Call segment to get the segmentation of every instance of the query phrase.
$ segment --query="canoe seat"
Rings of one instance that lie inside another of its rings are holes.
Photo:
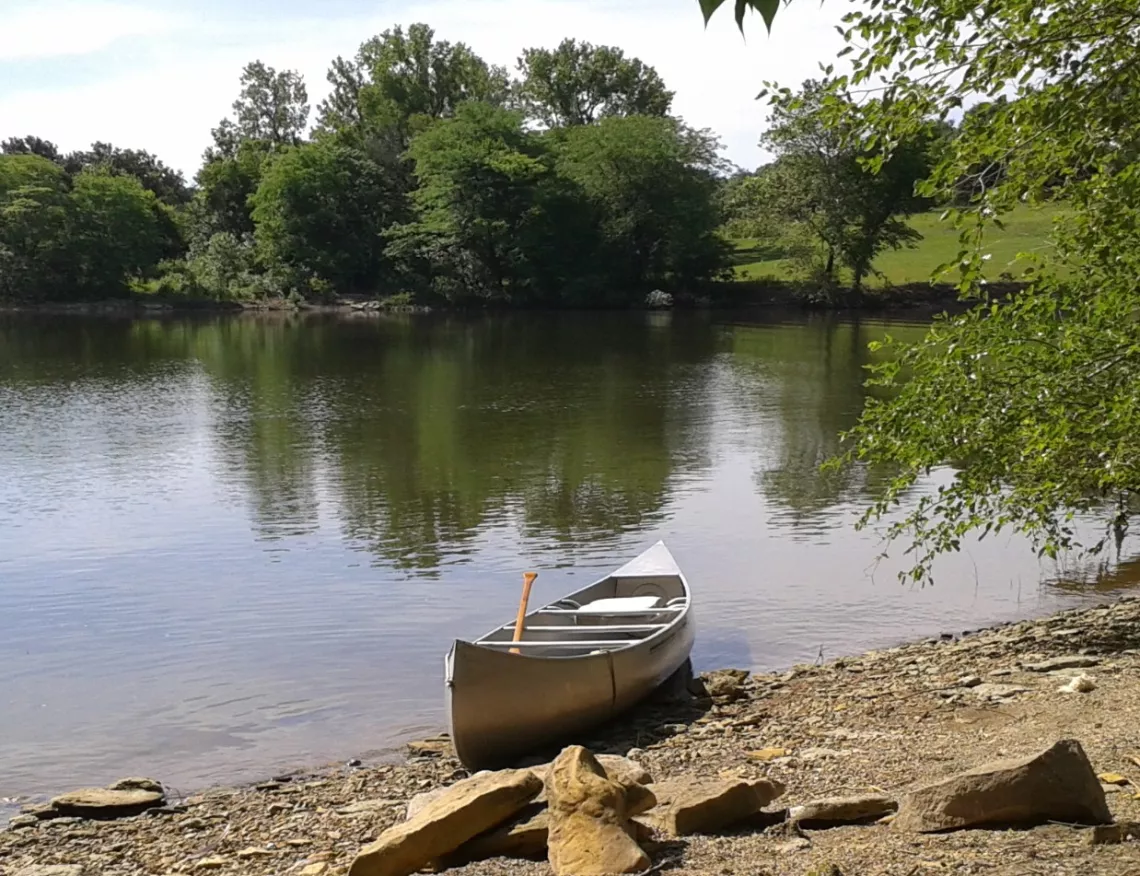
[[[658,596],[634,596],[632,597],[621,597],[601,598],[582,605],[578,610],[579,613],[605,613],[613,611],[650,611],[658,607],[662,598]]]

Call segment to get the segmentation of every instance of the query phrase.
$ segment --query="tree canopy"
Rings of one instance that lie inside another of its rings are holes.
[[[517,62],[522,77],[518,85],[519,100],[529,116],[549,127],[587,125],[606,117],[636,115],[665,116],[669,111],[673,96],[655,70],[636,58],[626,58],[622,49],[565,39],[555,49],[537,48],[526,49]]]
[[[889,146],[974,102],[989,101],[982,124],[965,123],[923,185],[923,193],[965,201],[946,215],[961,228],[962,251],[936,273],[956,272],[963,297],[974,305],[963,315],[938,319],[920,344],[889,344],[892,356],[873,370],[880,396],[869,401],[859,423],[847,435],[847,450],[837,464],[859,462],[892,466],[898,475],[862,521],[888,520],[887,536],[908,538],[915,562],[908,575],[924,580],[939,552],[959,549],[968,536],[1011,530],[1027,534],[1046,556],[1121,547],[1137,505],[1140,476],[1140,324],[1136,314],[1140,251],[1140,152],[1134,120],[1140,107],[1140,69],[1132,62],[1140,30],[1140,3],[1102,0],[996,0],[982,7],[927,0],[883,0],[844,16],[850,72],[834,79],[835,90],[858,89],[868,97],[862,117],[867,130]],[[1026,257],[1036,261],[1028,289],[1008,298],[991,295],[981,269],[987,257],[988,233],[1015,204],[1040,202],[1050,197],[1065,202],[1049,249]],[[896,517],[897,505],[925,475],[942,470],[947,476]],[[779,3],[758,0],[737,5],[756,8],[770,25]],[[701,4],[707,18],[721,3],[708,0]]]

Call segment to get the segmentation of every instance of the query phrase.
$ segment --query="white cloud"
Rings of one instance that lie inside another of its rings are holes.
[[[223,19],[147,41],[147,62],[129,75],[80,84],[0,93],[0,137],[33,133],[54,140],[64,149],[84,148],[96,138],[151,151],[191,177],[210,138],[209,129],[227,113],[238,89],[240,68],[256,57],[277,68],[295,68],[304,73],[314,108],[327,89],[324,76],[332,57],[353,54],[361,41],[396,23],[429,22],[439,38],[468,43],[488,61],[512,68],[522,47],[553,46],[566,36],[618,46],[655,67],[675,93],[674,111],[692,125],[712,128],[723,137],[728,158],[750,168],[765,159],[756,144],[763,127],[765,107],[754,99],[765,78],[793,84],[818,73],[818,62],[832,59],[841,43],[833,27],[846,4],[797,3],[781,9],[772,37],[767,36],[758,17],[751,16],[742,39],[727,7],[705,29],[695,0],[662,0],[641,9],[595,6],[584,0],[431,0],[402,8],[398,19],[385,12],[329,19],[261,21],[234,26]],[[102,31],[104,41],[115,29],[108,24]]]
[[[30,4],[5,11],[0,29],[0,62],[89,54],[107,48],[121,39],[157,35],[174,29],[178,23],[178,17],[142,7],[113,2],[64,2]]]

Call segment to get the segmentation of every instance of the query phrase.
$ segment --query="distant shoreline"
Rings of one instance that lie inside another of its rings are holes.
[[[386,304],[383,300],[364,298],[341,298],[328,303],[280,300],[241,302],[151,296],[93,301],[0,302],[0,313],[21,313],[63,315],[128,315],[145,317],[194,314],[289,313],[339,314],[357,316],[401,314],[452,313],[597,312],[684,312],[693,311],[744,312],[779,308],[815,312],[888,315],[946,311],[962,312],[972,303],[960,301],[956,288],[950,285],[911,284],[874,291],[859,299],[822,303],[809,300],[802,286],[788,282],[737,281],[710,286],[703,295],[678,295],[675,306],[668,308],[636,307],[545,308],[513,305],[506,302],[477,302],[440,305]],[[997,297],[1015,293],[1022,286],[1012,284],[992,284],[991,291]]]

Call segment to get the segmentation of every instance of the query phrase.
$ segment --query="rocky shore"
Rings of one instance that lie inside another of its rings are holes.
[[[0,836],[0,874],[7,876],[77,876],[194,873],[320,876],[391,874],[429,868],[465,876],[587,873],[599,866],[644,873],[822,876],[950,874],[1140,876],[1140,746],[1140,601],[1128,600],[952,638],[932,640],[764,675],[724,669],[675,686],[596,738],[506,772],[467,776],[443,737],[411,744],[404,764],[349,765],[310,774],[281,776],[251,787],[208,790],[183,799],[151,779],[125,779],[108,788],[77,791],[16,816]]]

